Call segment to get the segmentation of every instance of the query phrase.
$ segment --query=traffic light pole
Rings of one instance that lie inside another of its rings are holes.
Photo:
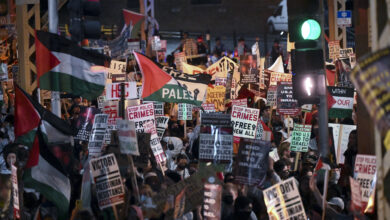
[[[49,26],[49,32],[52,33],[57,33],[58,27],[58,19],[57,4],[57,0],[48,0],[48,6]],[[57,91],[51,91],[51,110],[53,113],[59,117],[61,117],[61,110],[60,97],[60,93]]]

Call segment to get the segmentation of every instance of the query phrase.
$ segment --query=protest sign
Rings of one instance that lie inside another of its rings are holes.
[[[111,80],[112,79],[114,75],[123,75],[126,71],[126,62],[119,61],[113,60],[111,60],[110,64],[110,68],[106,69],[108,70],[107,79]]]
[[[258,82],[259,73],[259,69],[257,67],[257,62],[256,55],[243,55],[241,56],[240,57],[240,65],[239,70],[241,74],[241,83],[246,84],[250,83],[254,83]]]
[[[232,100],[232,106],[236,106],[247,107],[247,100],[246,98],[244,99],[238,99]]]
[[[166,128],[167,128],[168,124],[169,118],[168,116],[156,116],[156,128],[158,136],[160,139],[161,141],[161,137],[162,138]]]
[[[153,103],[147,103],[149,104],[145,104],[136,106],[131,106],[127,107],[127,115],[129,120],[135,122],[136,132],[139,133],[148,133],[143,125],[150,121],[153,123],[154,129],[152,129],[150,144],[152,150],[157,162],[161,163],[166,160],[166,158],[160,142],[160,138],[158,137],[156,128],[154,127],[156,126],[154,114],[154,108]]]
[[[329,123],[328,126],[333,128],[333,132],[332,130],[334,143],[336,158],[336,160],[338,164],[344,164],[345,156],[344,158],[344,153],[347,149],[348,147],[349,137],[350,133],[354,130],[356,130],[356,125],[351,125],[339,124]]]
[[[155,114],[155,116],[164,116],[164,102],[160,102],[148,101],[143,101],[143,104],[152,103],[153,103]]]
[[[337,41],[329,41],[328,45],[329,49],[329,59],[335,60],[334,61],[338,59],[340,55],[340,44],[339,40],[335,40]]]
[[[135,123],[132,121],[125,120],[121,119],[118,119],[117,122],[118,135],[119,143],[120,150],[122,154],[129,154],[138,156],[140,155],[139,153],[137,139],[135,128]]]
[[[206,113],[212,112],[215,112],[216,110],[215,111],[215,107],[214,103],[204,103],[201,105],[203,109]]]
[[[96,186],[96,194],[98,201],[98,205],[101,210],[108,207],[123,203],[124,201],[125,192],[123,187],[122,180],[116,158],[115,158],[114,154],[110,154],[97,158],[91,159],[89,163],[91,172],[94,182]]]
[[[81,107],[79,117],[78,117],[76,122],[76,126],[75,126],[78,130],[77,136],[75,138],[76,140],[87,141],[89,140],[90,135],[92,128],[93,122],[95,115],[96,114],[100,113],[100,110],[96,108],[91,107],[85,108],[86,107]]]
[[[296,99],[293,99],[293,86],[291,82],[280,82],[277,89],[277,112],[282,115],[287,115],[294,116],[298,114],[299,114],[300,110],[298,103]]]
[[[307,152],[308,150],[309,143],[311,134],[311,125],[298,124],[294,123],[294,129],[292,133],[292,137],[290,145],[290,149],[291,151],[302,152]]]
[[[227,84],[227,78],[216,78],[215,81],[215,86],[226,86]]]
[[[101,154],[101,149],[103,145],[106,132],[108,118],[108,114],[96,114],[94,118],[94,122],[93,125],[92,130],[88,144],[88,152],[90,156],[95,157],[100,156]]]
[[[375,193],[375,181],[374,180],[377,172],[376,157],[377,156],[369,155],[357,154],[356,157],[355,162],[354,173],[354,177],[360,184],[361,193],[362,197],[362,201],[365,207],[370,199]]]
[[[11,165],[11,177],[12,187],[13,205],[13,211],[14,217],[15,219],[19,219],[20,217],[19,196],[19,192],[17,174],[17,167],[13,165]]]
[[[354,89],[352,88],[336,87],[329,87],[331,86],[327,87],[329,93],[328,96],[328,100],[329,118],[341,118],[352,117],[353,106],[354,100]]]
[[[184,214],[194,209],[198,206],[202,204],[203,200],[204,192],[204,184],[202,180],[204,178],[208,179],[209,177],[216,178],[214,169],[210,166],[206,166],[194,174],[187,178],[171,186],[152,197],[152,204],[143,204],[142,209],[145,214],[144,217],[147,218],[158,217],[163,212],[165,207],[169,204],[168,198],[172,197],[177,199],[177,195],[185,189],[185,205]],[[171,207],[166,213],[165,217],[169,219],[173,219],[174,207]]]
[[[97,107],[101,110],[104,106],[104,102],[106,101],[106,98],[103,94],[101,97],[100,95],[97,99],[98,105]]]
[[[225,108],[224,103],[226,87],[222,86],[215,86],[214,88],[210,87],[207,88],[206,103],[210,104],[214,104],[216,111],[224,111]]]
[[[351,177],[349,177],[350,182],[351,194],[352,210],[359,212],[360,212],[364,211],[362,209],[363,206],[362,201],[362,195],[360,185],[360,183],[353,178]]]
[[[355,53],[353,53],[353,48],[347,48],[345,49],[341,49],[339,50],[340,56],[340,58],[348,58]]]
[[[231,117],[229,114],[215,113],[202,113],[201,116],[201,122],[202,126],[213,126],[230,127],[231,125]]]
[[[238,137],[251,138],[255,138],[257,125],[257,122],[259,114],[259,109],[241,107],[239,106],[233,106],[231,114],[231,118],[234,136]]]
[[[312,110],[313,105],[311,104],[305,104],[301,106],[301,108],[302,112],[311,112]]]
[[[266,177],[266,173],[268,169],[268,155],[271,148],[271,143],[260,140],[245,139],[241,139],[238,151],[237,160],[235,165],[233,171],[236,177],[236,181],[239,183],[249,185],[260,185],[264,181]]]
[[[257,125],[256,134],[256,139],[262,140],[265,141],[271,141],[271,137],[272,133],[273,132],[264,130],[264,128],[263,123],[259,120]]]
[[[179,52],[181,53],[176,53],[174,54],[175,62],[177,70],[183,70],[183,66],[182,63],[187,63],[186,56],[184,52]]]
[[[277,86],[279,82],[292,82],[292,74],[288,73],[271,72],[270,81],[270,86]]]
[[[222,186],[218,184],[214,184],[206,183],[204,187],[204,192],[203,211],[203,215],[205,220],[220,220],[221,216],[221,210],[222,190]]]
[[[215,133],[217,134],[205,134],[201,133],[199,143],[199,160],[208,162],[210,161],[220,163],[230,163],[232,159],[233,147],[232,149],[233,141],[233,135]]]
[[[184,62],[180,64],[182,64],[182,69],[183,73],[194,75],[192,74],[199,74],[204,72],[206,71],[202,69],[202,68],[188,64]]]
[[[179,103],[178,106],[178,120],[192,120],[192,113],[193,105],[185,103]]]
[[[133,158],[135,166],[142,168],[146,168],[148,166],[149,162],[149,158],[150,152],[149,154],[151,134],[147,133],[136,133],[138,146],[141,146],[138,148],[140,156],[133,156]]]
[[[267,94],[267,105],[272,107],[275,106],[276,106],[277,94],[277,86],[272,86],[270,87],[269,88]]]
[[[105,101],[103,104],[102,112],[108,115],[108,120],[106,132],[105,137],[105,143],[107,144],[111,143],[111,133],[112,131],[118,129],[116,128],[117,124],[117,120],[121,118],[119,115],[119,101],[111,100],[113,101]]]
[[[273,148],[273,150],[269,152],[269,157],[273,159],[274,162],[278,161],[280,159],[279,156],[278,151],[277,153],[277,148]]]
[[[106,84],[106,100],[119,100],[121,97],[121,83],[110,83]],[[125,99],[137,99],[137,89],[136,82],[125,82]]]
[[[298,187],[297,187],[295,178],[292,177],[282,182],[277,184],[276,184],[268,188],[263,191],[265,205],[267,206],[267,211],[270,219],[307,219],[305,212],[305,208],[304,207],[300,196]]]

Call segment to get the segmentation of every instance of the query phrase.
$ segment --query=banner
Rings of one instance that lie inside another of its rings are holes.
[[[350,133],[354,130],[356,130],[356,125],[351,125],[339,124],[329,123],[328,126],[333,128],[333,136],[335,151],[337,164],[344,164],[345,159],[344,154],[348,147],[349,137]]]
[[[137,156],[141,155],[139,153],[138,147],[137,138],[135,127],[135,123],[132,121],[120,119],[118,119],[117,122],[118,135],[120,151],[123,154],[129,154]]]
[[[298,124],[294,123],[294,129],[292,133],[292,137],[290,145],[290,149],[291,151],[302,152],[307,152],[308,150],[310,139],[311,133],[311,129],[312,125]]]
[[[182,63],[182,72],[188,74],[192,75],[196,74],[200,74],[205,72],[206,71],[202,69],[202,68],[182,62],[181,65]]]
[[[96,114],[94,118],[94,121],[91,134],[89,139],[88,146],[88,150],[89,156],[93,157],[97,157],[101,155],[102,151],[102,147],[103,145],[106,132],[108,116],[107,114]]]
[[[247,100],[246,98],[244,99],[238,99],[232,100],[232,106],[236,106],[247,107]]]
[[[99,209],[103,210],[105,208],[117,205],[123,203],[125,194],[124,188],[122,183],[122,179],[120,174],[118,165],[115,157],[113,153],[100,157],[91,159],[89,163],[91,172],[94,182],[96,186],[96,196],[98,200]]]
[[[169,117],[167,116],[158,116],[154,117],[156,118],[156,128],[158,136],[160,139],[161,141],[161,137],[162,138],[165,131],[168,126]]]
[[[233,135],[216,133],[214,134],[207,134],[201,133],[199,143],[199,160],[201,161],[221,163],[229,163],[232,161],[233,147]]]
[[[178,106],[178,120],[192,120],[192,113],[193,105],[184,103],[179,103]]]
[[[95,114],[101,113],[100,112],[100,110],[96,108],[91,107],[85,108],[87,107],[81,107],[79,117],[78,117],[76,122],[76,126],[75,126],[78,130],[77,136],[74,138],[77,140],[85,141],[89,141],[89,137],[91,132],[94,121]]]
[[[231,114],[231,118],[233,130],[233,135],[237,137],[251,138],[254,139],[256,134],[257,123],[259,114],[259,109],[241,107],[237,106],[233,106]]]
[[[300,110],[297,100],[293,99],[293,87],[292,82],[280,82],[277,89],[277,112],[282,115],[287,115],[294,116],[299,114]]]
[[[240,144],[238,151],[237,160],[233,168],[233,171],[236,177],[236,181],[241,184],[254,185],[259,186],[265,179],[269,164],[268,163],[268,155],[271,148],[271,143],[259,140],[241,139]]]
[[[214,104],[216,111],[224,111],[225,107],[224,103],[226,87],[222,86],[215,86],[214,88],[208,87],[207,90],[206,103],[209,104]]]
[[[341,118],[352,117],[353,106],[354,100],[354,90],[353,88],[333,87],[329,87],[331,86],[327,87],[329,93],[328,98],[329,119],[330,118]]]
[[[355,162],[354,173],[354,177],[360,184],[363,206],[365,210],[366,208],[367,204],[371,198],[372,201],[374,198],[375,192],[377,167],[376,160],[376,156],[370,155],[357,154],[356,157]]]
[[[305,212],[305,208],[304,207],[300,196],[298,187],[297,187],[295,178],[292,177],[282,182],[277,184],[276,184],[264,190],[263,193],[265,204],[267,207],[267,211],[270,219],[307,219]]]
[[[119,115],[119,101],[111,100],[113,101],[105,101],[103,104],[102,112],[108,115],[108,120],[105,138],[105,143],[107,144],[111,143],[111,133],[113,130],[117,130],[117,120],[122,118]]]
[[[257,66],[257,62],[256,55],[242,55],[244,56],[240,56],[240,65],[239,70],[241,74],[241,83],[246,84],[253,83],[257,83],[259,79],[259,70]]]
[[[292,74],[288,73],[271,72],[270,82],[270,86],[277,86],[279,82],[292,82]]]
[[[156,159],[157,163],[161,163],[165,161],[166,159],[165,155],[160,142],[160,138],[158,137],[156,128],[154,127],[156,126],[154,114],[154,108],[153,103],[147,103],[149,104],[145,104],[136,106],[127,107],[127,111],[128,119],[135,122],[136,132],[139,133],[148,133],[145,128],[144,125],[149,121],[153,122],[154,129],[152,130],[150,144],[151,148]]]
[[[11,177],[12,187],[13,205],[13,214],[15,219],[20,219],[20,215],[19,198],[19,192],[17,174],[17,167],[13,165],[11,165]]]
[[[120,100],[121,98],[121,83],[110,83],[106,84],[106,100]],[[137,93],[137,89],[136,82],[125,82],[125,99],[136,99],[138,98]]]
[[[227,127],[231,127],[231,117],[229,114],[213,113],[201,113],[201,125],[204,126],[214,126]]]
[[[220,220],[221,216],[221,211],[222,191],[222,186],[218,184],[214,184],[206,183],[204,187],[204,195],[203,208],[203,212],[204,220]]]

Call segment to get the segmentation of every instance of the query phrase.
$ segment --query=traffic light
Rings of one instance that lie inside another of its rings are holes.
[[[288,16],[288,26],[290,38],[290,42],[295,42],[295,48],[313,48],[322,46],[318,42],[320,38],[322,30],[321,29],[321,16],[322,14],[320,10],[320,0],[287,0]]]
[[[99,20],[100,10],[100,0],[69,0],[68,7],[70,18],[69,32],[71,33],[73,40],[80,41],[85,38],[92,39],[96,39],[101,37],[101,25]]]

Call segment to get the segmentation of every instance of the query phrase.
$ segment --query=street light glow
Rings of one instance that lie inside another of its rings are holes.
[[[305,78],[304,83],[304,87],[306,91],[308,96],[311,96],[311,91],[313,87],[313,83],[311,78],[310,77],[306,77],[308,78]]]

